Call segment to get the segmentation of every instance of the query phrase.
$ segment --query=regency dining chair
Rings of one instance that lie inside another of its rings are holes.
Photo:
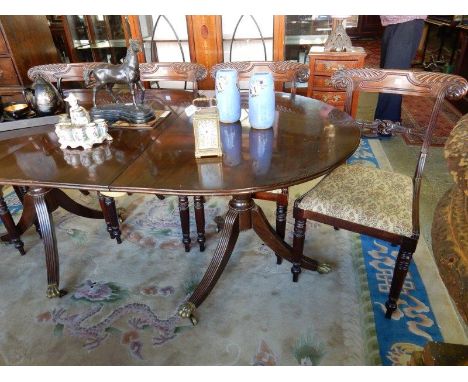
[[[239,83],[248,81],[253,73],[260,72],[266,72],[271,73],[275,82],[275,91],[285,91],[285,83],[290,83],[290,89],[291,97],[295,96],[297,88],[297,83],[307,83],[309,76],[309,66],[295,61],[242,61],[240,62],[228,62],[216,64],[212,67],[210,72],[213,79],[215,79],[217,71],[223,69],[233,69],[237,70]],[[254,198],[264,200],[275,201],[277,205],[276,212],[276,231],[284,240],[285,234],[287,209],[288,205],[288,188],[283,188],[278,190],[263,192],[258,192],[254,194]],[[282,258],[277,255],[277,264],[281,264]],[[242,107],[248,107],[248,105],[242,105]]]
[[[391,318],[392,314],[397,308],[397,302],[420,234],[419,221],[419,197],[423,170],[439,112],[444,99],[457,99],[462,97],[468,92],[468,82],[462,77],[448,74],[410,71],[405,70],[351,69],[336,72],[331,79],[333,85],[337,88],[346,90],[345,111],[350,114],[353,94],[360,91],[367,92],[380,92],[434,98],[434,103],[413,177],[362,165],[342,165],[334,170],[324,178],[313,188],[295,201],[293,214],[295,219],[293,238],[293,250],[296,258],[291,269],[295,283],[301,271],[299,263],[303,252],[306,226],[306,220],[311,220],[381,239],[400,246],[393,273],[388,299],[386,303],[386,318]],[[397,131],[405,131],[404,127],[397,125]]]
[[[152,81],[181,81],[193,83],[193,93],[198,94],[198,81],[203,80],[207,75],[207,69],[202,65],[194,63],[176,62],[151,62],[139,64],[141,81],[145,82]],[[62,82],[84,82],[83,72],[102,63],[86,63],[57,64],[41,65],[32,67],[28,71],[28,77],[33,80],[40,75],[52,82],[57,84],[58,91],[63,92],[62,87]],[[112,239],[116,239],[118,243],[121,243],[121,233],[119,224],[119,220],[115,203],[115,198],[124,196],[127,193],[115,192],[98,192],[99,202],[103,212],[109,234]],[[190,251],[190,245],[191,241],[190,237],[188,200],[187,196],[179,196],[179,207],[183,237],[183,243],[186,251]],[[197,225],[198,241],[202,252],[205,247],[203,209],[203,197],[194,197],[195,212]],[[162,199],[164,197],[158,194],[158,198]]]

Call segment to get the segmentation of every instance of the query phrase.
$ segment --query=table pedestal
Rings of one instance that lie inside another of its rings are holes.
[[[189,318],[194,325],[198,322],[194,314],[196,310],[208,296],[223,272],[228,262],[237,241],[240,231],[253,229],[256,233],[268,247],[274,251],[276,255],[292,263],[293,267],[292,271],[296,273],[298,267],[322,273],[328,273],[332,270],[328,264],[320,263],[300,253],[294,253],[293,248],[284,241],[275,231],[269,223],[260,207],[256,205],[250,194],[244,194],[240,195],[234,195],[229,203],[229,209],[225,217],[224,226],[212,259],[200,283],[186,302],[181,305],[178,311],[179,316],[185,318]]]

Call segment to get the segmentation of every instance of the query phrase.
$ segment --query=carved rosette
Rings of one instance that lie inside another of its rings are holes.
[[[459,99],[465,95],[468,91],[468,84],[467,80],[460,76],[454,75],[448,75],[443,73],[425,72],[412,72],[408,79],[412,83],[417,86],[429,86],[434,94],[436,92],[441,88],[446,88],[444,97],[453,100]]]

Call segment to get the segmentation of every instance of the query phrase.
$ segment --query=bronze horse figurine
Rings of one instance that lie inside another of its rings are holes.
[[[86,86],[88,86],[92,75],[95,80],[95,84],[93,88],[93,103],[96,108],[96,95],[99,90],[105,87],[116,103],[119,102],[111,90],[115,84],[128,84],[131,93],[134,106],[138,108],[135,97],[135,90],[137,86],[142,91],[142,102],[143,102],[145,90],[140,78],[139,64],[137,56],[137,53],[141,51],[140,43],[136,40],[130,40],[130,42],[125,59],[122,64],[115,65],[111,64],[98,64],[90,68],[84,70],[83,75]]]

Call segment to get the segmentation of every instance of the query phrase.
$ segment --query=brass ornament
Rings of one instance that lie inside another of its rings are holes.
[[[331,265],[324,263],[320,263],[317,268],[317,272],[320,274],[327,274],[331,272],[332,270],[332,269]]]
[[[67,293],[64,291],[59,289],[57,284],[55,283],[48,285],[46,294],[47,298],[55,298],[64,296]]]
[[[194,315],[196,308],[195,304],[189,301],[180,306],[178,310],[178,315],[182,318],[187,318],[191,321],[193,326],[197,325],[198,321]]]

